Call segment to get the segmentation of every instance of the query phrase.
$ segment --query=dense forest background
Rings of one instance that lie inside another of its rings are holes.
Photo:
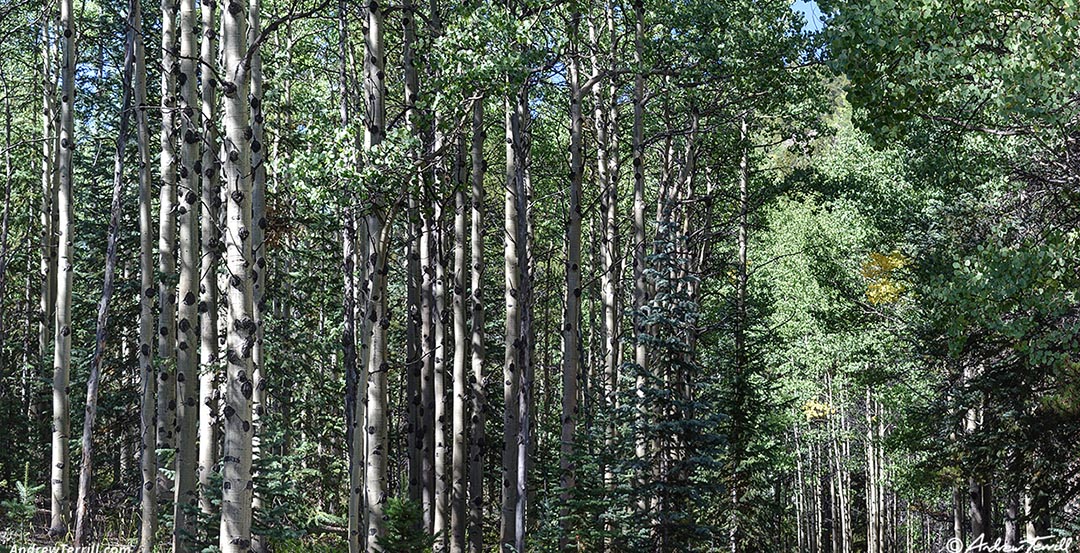
[[[518,552],[570,551],[918,553],[997,543],[1070,546],[1080,527],[1080,195],[1080,7],[1075,0],[819,0],[810,23],[788,0],[473,0],[458,2],[292,0],[6,1],[0,4],[3,187],[0,236],[0,549],[41,544],[108,544],[141,551]]]

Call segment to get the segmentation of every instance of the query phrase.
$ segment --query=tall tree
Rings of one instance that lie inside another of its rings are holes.
[[[128,140],[132,98],[131,84],[134,67],[134,1],[129,6],[122,85],[123,89],[114,158],[113,182],[102,293],[97,312],[94,349],[87,386],[87,394],[81,444],[82,449],[74,541],[76,547],[85,546],[92,537],[92,531],[88,522],[93,466],[93,430],[96,417],[102,364],[105,356],[105,346],[109,309],[115,286],[114,282],[117,262],[118,236],[121,222],[124,175],[124,151]]]
[[[454,215],[453,248],[454,259],[452,283],[453,337],[454,346],[452,383],[452,427],[450,511],[450,553],[464,553],[466,529],[466,499],[467,477],[466,454],[468,405],[466,364],[468,353],[468,344],[465,302],[466,246],[465,230],[467,217],[465,195],[465,134],[460,132],[455,149],[454,174]]]
[[[471,400],[472,424],[469,430],[469,475],[468,490],[469,512],[468,545],[469,553],[481,553],[483,549],[484,495],[484,473],[485,427],[487,411],[486,379],[483,369],[485,358],[484,327],[485,315],[483,295],[484,248],[484,182],[485,164],[483,147],[486,135],[484,128],[484,98],[478,98],[473,105],[471,126],[472,138],[471,159],[472,163],[471,184],[471,267],[470,280],[471,330]]]
[[[176,435],[174,517],[172,542],[174,551],[191,551],[190,538],[195,529],[188,510],[197,504],[196,477],[197,448],[196,444],[199,389],[197,324],[198,320],[197,304],[199,291],[199,215],[201,211],[199,189],[200,141],[199,116],[201,112],[196,99],[196,63],[198,59],[195,34],[195,0],[180,0],[179,14],[180,44],[178,68],[179,100],[177,106],[180,122],[181,145],[179,162],[178,203],[176,209],[179,226],[179,252],[180,266],[177,349],[176,400]]]
[[[139,553],[152,553],[157,527],[157,476],[155,398],[157,376],[153,362],[154,333],[153,306],[155,287],[152,256],[153,235],[151,205],[150,136],[147,108],[145,52],[140,2],[132,2],[132,31],[135,41],[134,96],[138,153],[139,185],[138,199],[139,211],[139,270],[140,274],[139,301],[139,341],[138,354],[141,392],[140,409],[140,460],[141,484]]]
[[[57,284],[54,335],[52,394],[53,400],[51,474],[51,515],[50,534],[66,535],[70,518],[69,491],[70,460],[68,444],[70,423],[68,387],[71,363],[72,303],[74,268],[74,239],[73,155],[76,147],[74,131],[74,115],[76,59],[76,32],[72,0],[60,0],[61,50],[62,54],[59,140],[60,146],[57,164],[59,175],[57,202],[59,217],[57,223],[58,247]]]
[[[174,371],[176,363],[176,232],[177,173],[176,136],[177,110],[176,81],[179,70],[176,40],[176,18],[179,5],[175,0],[163,0],[161,4],[162,20],[161,54],[162,58],[161,87],[162,126],[160,133],[160,166],[158,258],[159,283],[158,364],[159,377],[157,407],[157,447],[159,451],[158,500],[167,504],[172,497],[173,481],[167,475],[166,455],[161,452],[175,448],[175,434],[176,388]]]
[[[370,332],[367,385],[367,405],[365,454],[366,470],[367,547],[368,553],[381,553],[384,546],[379,542],[386,536],[387,524],[385,519],[388,497],[387,477],[388,453],[388,406],[387,385],[389,366],[387,352],[387,342],[390,319],[387,280],[389,269],[390,237],[392,233],[390,201],[388,191],[382,189],[380,179],[373,177],[370,213],[366,216],[367,236],[371,250],[368,269],[369,281],[369,319],[373,324]],[[364,90],[366,99],[364,143],[365,153],[370,154],[386,137],[384,14],[381,6],[376,0],[369,0],[365,6],[367,15],[364,60]]]
[[[217,2],[205,1],[200,3],[202,36],[199,67],[201,87],[202,156],[201,163],[201,217],[200,236],[201,248],[199,298],[199,343],[200,361],[199,384],[199,441],[198,474],[200,508],[204,515],[210,516],[214,510],[210,490],[213,467],[217,461],[219,434],[217,400],[219,379],[218,316],[218,270],[221,251],[221,236],[218,226],[221,197],[219,184],[221,168],[217,127],[216,91],[218,87],[217,58],[217,43],[218,23],[216,14]]]
[[[581,200],[584,171],[583,146],[583,93],[580,71],[579,43],[581,12],[576,3],[571,3],[568,36],[567,81],[569,85],[570,140],[568,220],[566,230],[565,292],[562,332],[563,387],[560,452],[560,484],[562,488],[561,549],[568,548],[570,535],[574,530],[569,504],[573,501],[576,483],[575,460],[576,421],[578,416],[578,382],[581,371],[581,298],[582,294],[581,271],[581,225],[582,213]]]
[[[224,420],[224,445],[222,453],[222,470],[223,484],[219,546],[223,553],[239,553],[248,551],[251,544],[252,497],[254,487],[251,473],[252,449],[251,403],[253,391],[251,355],[256,333],[256,324],[253,318],[252,271],[250,142],[252,137],[249,121],[248,91],[250,78],[246,56],[248,50],[246,8],[244,0],[232,0],[223,14],[222,54],[224,65],[223,79],[225,142],[225,180],[227,207],[225,246],[228,277],[228,304],[226,358],[228,364],[222,413]]]

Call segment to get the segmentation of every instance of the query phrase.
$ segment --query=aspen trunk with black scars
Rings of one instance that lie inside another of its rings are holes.
[[[174,370],[176,365],[176,261],[175,257],[176,233],[177,170],[175,129],[177,119],[176,76],[179,70],[175,28],[178,4],[175,0],[161,0],[162,28],[161,53],[162,57],[161,96],[162,125],[160,135],[160,166],[158,260],[159,283],[158,364],[159,377],[157,407],[157,450],[172,450],[175,446],[175,430],[176,391]],[[158,467],[158,501],[164,504],[171,503],[173,482],[166,474],[166,456],[160,455]]]
[[[601,302],[602,318],[601,327],[603,366],[602,370],[603,408],[613,414],[617,406],[618,370],[621,360],[620,340],[621,326],[620,286],[621,258],[619,247],[618,202],[619,164],[618,139],[618,85],[611,83],[606,96],[598,86],[594,94],[594,120],[597,142],[597,178],[600,191],[601,243]],[[601,59],[601,41],[594,24],[589,26],[593,44],[593,79],[605,69],[613,66],[618,55],[617,48],[618,41],[611,2],[605,2],[604,12],[610,51]],[[614,448],[617,429],[613,420],[607,425],[605,443],[609,449]],[[615,475],[611,466],[604,466],[604,487],[613,490]],[[611,543],[605,543],[606,549]]]
[[[228,279],[228,303],[226,355],[227,371],[223,400],[224,444],[221,463],[223,483],[219,545],[222,553],[245,553],[250,549],[253,484],[251,471],[252,447],[251,403],[253,391],[251,355],[257,327],[253,318],[252,275],[250,146],[253,131],[249,125],[248,74],[244,59],[247,48],[245,4],[242,0],[228,0],[223,15],[222,55],[224,63],[223,80],[225,136],[224,140],[226,212],[225,242]]]
[[[250,97],[252,140],[250,145],[252,180],[252,221],[251,236],[254,265],[252,269],[253,303],[253,316],[256,326],[255,340],[252,352],[253,373],[252,422],[253,459],[259,457],[261,450],[260,445],[261,419],[265,416],[266,404],[265,358],[263,345],[264,331],[265,295],[267,275],[266,246],[264,235],[267,224],[265,213],[266,197],[265,137],[264,128],[262,59],[260,47],[250,53]],[[261,0],[249,0],[248,21],[248,44],[255,43],[261,30]],[[264,538],[254,534],[252,549],[255,553],[266,553],[268,545]],[[261,490],[255,489],[253,497],[253,511],[261,511],[263,502]]]
[[[94,350],[88,378],[82,437],[82,454],[75,522],[74,546],[79,548],[88,544],[92,533],[89,522],[90,512],[89,507],[93,466],[93,431],[96,418],[101,369],[105,354],[105,343],[109,308],[115,286],[114,282],[117,262],[117,246],[122,205],[124,154],[128,138],[132,99],[131,87],[134,62],[134,47],[133,22],[134,10],[133,1],[129,4],[128,29],[126,34],[121,106],[114,157],[113,182],[102,293],[98,306],[95,330]]]
[[[421,218],[420,255],[422,276],[420,296],[422,362],[423,362],[420,384],[421,399],[423,408],[421,412],[423,439],[421,446],[421,486],[423,517],[423,527],[429,533],[433,532],[436,500],[435,464],[435,406],[436,402],[435,389],[435,347],[434,332],[435,324],[434,302],[436,245],[434,241],[434,211],[430,201],[431,195],[430,190],[425,190],[425,205],[421,207]]]
[[[465,184],[465,137],[462,132],[456,140],[453,174],[454,200],[453,263],[452,284],[453,336],[454,352],[453,356],[452,413],[451,435],[452,439],[450,481],[450,553],[465,553],[467,467],[466,458],[468,404],[466,362],[468,354],[468,345],[465,300],[466,247],[465,238],[466,219]]]
[[[367,409],[365,434],[366,488],[367,549],[368,553],[381,553],[383,548],[380,542],[386,535],[385,509],[388,498],[387,478],[388,448],[388,402],[387,385],[389,366],[387,355],[387,341],[390,322],[389,302],[387,296],[387,276],[389,269],[390,237],[392,233],[390,199],[378,181],[371,186],[370,211],[367,217],[367,236],[371,248],[368,263],[370,315],[368,319],[372,322],[368,352]],[[369,154],[382,142],[386,135],[385,78],[385,50],[383,36],[384,15],[380,4],[375,0],[368,0],[365,6],[367,15],[364,58],[364,77],[365,117],[364,150]]]
[[[218,158],[219,145],[216,118],[216,89],[218,85],[216,74],[217,48],[217,1],[201,1],[202,39],[200,52],[202,135],[203,152],[201,162],[201,208],[202,224],[200,228],[201,249],[199,299],[198,303],[200,335],[199,412],[199,442],[198,473],[200,510],[206,515],[212,515],[214,508],[209,491],[213,466],[217,462],[218,426],[218,407],[217,394],[219,380],[218,359],[218,283],[217,276],[221,251],[221,236],[217,224],[221,202],[219,184],[221,162]]]
[[[194,0],[180,0],[180,55],[177,74],[179,94],[177,113],[180,120],[180,150],[176,213],[178,218],[180,271],[176,355],[176,435],[174,517],[172,545],[175,552],[191,551],[194,546],[190,539],[196,528],[187,510],[197,504],[196,477],[199,380],[196,326],[198,322],[197,304],[200,266],[198,249],[200,201],[198,188],[200,167],[199,107],[196,98],[196,63],[198,58],[195,34],[196,9]]]
[[[75,74],[75,27],[72,0],[60,0],[61,49],[62,53],[60,111],[59,154],[57,161],[59,180],[57,203],[59,216],[57,221],[58,249],[52,392],[52,450],[50,467],[51,475],[51,513],[50,534],[61,537],[67,533],[70,516],[70,501],[68,495],[70,464],[68,443],[70,427],[68,382],[70,377],[71,357],[72,290],[74,273],[73,155],[75,147],[74,124]]]
[[[439,553],[445,551],[448,540],[447,531],[449,527],[449,486],[450,482],[448,460],[451,444],[450,422],[447,408],[448,384],[446,356],[446,338],[449,312],[446,308],[446,252],[447,246],[442,198],[436,198],[435,204],[433,241],[435,241],[433,262],[435,270],[435,278],[433,284],[433,329],[434,351],[433,386],[435,399],[434,410],[434,464],[435,502],[433,524],[433,534],[437,537],[432,551]],[[438,167],[435,171],[434,189],[437,194],[445,182]],[[442,143],[438,131],[435,131],[435,151],[442,150]]]
[[[504,342],[503,385],[504,398],[500,528],[500,550],[515,548],[517,543],[515,513],[517,505],[519,406],[519,369],[520,351],[525,345],[521,339],[521,314],[518,296],[521,285],[521,277],[519,264],[518,197],[519,192],[518,147],[521,133],[516,94],[507,97],[505,104],[506,175],[504,213],[504,294],[506,309]]]
[[[410,149],[409,216],[409,239],[407,248],[408,306],[406,368],[407,373],[408,445],[408,497],[419,505],[423,505],[426,476],[424,470],[425,438],[428,425],[426,421],[427,412],[423,394],[424,342],[423,318],[421,313],[423,288],[423,264],[420,245],[420,237],[423,232],[423,221],[420,214],[421,196],[421,155],[419,149],[415,146]],[[416,104],[419,92],[419,78],[416,67],[416,7],[412,0],[402,0],[402,51],[405,93],[405,123],[409,136],[414,139],[420,139],[419,115]]]
[[[135,41],[134,96],[138,153],[139,185],[138,194],[139,216],[139,233],[140,301],[138,362],[141,379],[140,422],[140,467],[141,477],[139,553],[152,553],[157,526],[157,477],[155,404],[157,375],[153,363],[154,332],[153,303],[156,294],[152,253],[153,234],[151,204],[150,136],[147,112],[145,49],[142,30],[140,2],[132,2],[132,28]]]
[[[57,195],[59,186],[58,160],[60,155],[59,138],[60,109],[57,104],[57,84],[54,72],[55,53],[51,34],[50,17],[43,17],[42,32],[43,36],[41,80],[43,84],[42,104],[42,150],[40,219],[40,254],[39,267],[38,354],[39,374],[42,379],[48,378],[50,371],[48,363],[51,331],[55,315],[55,302],[57,283],[57,245],[55,239],[58,215]],[[33,402],[38,415],[44,416],[45,398],[43,394]]]
[[[742,465],[748,431],[745,415],[749,381],[746,338],[747,334],[747,304],[748,282],[747,261],[749,197],[749,154],[747,117],[744,113],[740,121],[740,134],[741,150],[739,164],[737,199],[737,227],[735,297],[734,336],[734,401],[736,407],[733,414],[729,439],[735,452],[730,466],[731,486],[730,493],[729,544],[732,553],[738,553],[744,550],[744,544],[741,513],[743,497],[746,492],[745,469]]]
[[[484,249],[484,180],[485,164],[483,147],[485,139],[484,120],[484,99],[474,100],[472,116],[471,175],[472,188],[471,193],[472,218],[471,223],[471,272],[470,276],[471,304],[471,387],[471,427],[469,431],[469,459],[468,508],[469,512],[468,553],[483,553],[483,493],[484,475],[485,425],[487,412],[486,379],[483,370],[485,355],[484,332],[485,319],[483,293]]]
[[[574,531],[569,504],[573,501],[576,481],[574,464],[579,377],[581,370],[581,233],[581,200],[584,165],[582,153],[583,118],[582,107],[583,94],[580,79],[580,61],[577,47],[579,36],[581,14],[575,6],[570,18],[567,74],[570,96],[570,148],[569,208],[566,232],[565,290],[562,335],[563,380],[560,455],[560,478],[562,510],[560,518],[561,542],[560,549],[565,550],[569,545],[569,537]]]
[[[356,287],[358,227],[363,226],[362,221],[357,221],[355,197],[351,191],[345,194],[347,204],[343,217],[342,233],[343,259],[343,332],[342,337],[344,369],[346,378],[345,403],[346,437],[348,456],[349,492],[347,504],[347,534],[349,553],[361,552],[366,535],[363,514],[363,499],[364,495],[363,470],[364,449],[363,444],[363,408],[360,394],[363,386],[359,368],[362,363],[357,354],[357,330],[356,321],[359,293]],[[339,79],[340,119],[342,127],[348,127],[351,122],[351,99],[349,66],[348,21],[347,2],[340,0],[338,8],[339,44],[341,59]]]
[[[648,300],[648,285],[645,275],[646,251],[644,153],[644,113],[645,91],[644,38],[644,0],[634,0],[633,7],[635,33],[634,38],[634,58],[635,76],[633,96],[632,133],[632,163],[634,175],[632,220],[634,241],[633,262],[633,326],[634,364],[638,373],[635,379],[636,398],[639,404],[637,411],[639,426],[643,428],[647,425],[648,414],[644,406],[644,389],[647,382],[645,374],[648,369],[648,351],[643,337],[646,331],[642,312]],[[639,434],[635,442],[635,456],[642,466],[647,466],[648,452],[648,440],[644,434]],[[637,512],[644,517],[648,509],[649,498],[644,495],[638,499]],[[646,470],[640,470],[637,476],[639,485],[643,485],[646,478]]]
[[[532,189],[526,154],[529,148],[527,128],[529,130],[528,83],[519,90],[516,109],[521,131],[520,140],[517,144],[518,165],[517,194],[517,244],[519,248],[520,285],[519,292],[520,316],[520,342],[518,400],[518,439],[516,496],[517,500],[514,513],[515,535],[515,551],[525,551],[528,505],[532,495],[528,489],[528,481],[536,451],[533,428],[536,424],[532,386],[535,380],[535,368],[534,357],[535,337],[532,308],[533,296],[533,281],[531,275],[532,238],[535,234],[532,224],[530,201]]]

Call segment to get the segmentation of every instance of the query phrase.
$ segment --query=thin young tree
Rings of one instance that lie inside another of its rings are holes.
[[[471,153],[472,168],[471,177],[471,202],[472,212],[470,241],[471,249],[470,296],[471,312],[471,352],[472,388],[470,397],[472,417],[469,431],[468,534],[468,553],[482,553],[483,547],[484,497],[483,493],[484,477],[485,424],[487,412],[486,379],[483,369],[485,357],[484,331],[485,317],[483,293],[484,249],[484,182],[485,164],[483,147],[485,139],[484,118],[484,98],[477,98],[473,105],[471,127],[472,136]]]
[[[581,297],[582,293],[581,272],[581,222],[582,216],[581,199],[584,170],[583,149],[583,92],[580,77],[580,59],[578,50],[581,14],[576,4],[572,4],[569,28],[567,79],[569,84],[570,146],[569,210],[566,231],[565,291],[562,331],[563,390],[562,402],[560,462],[560,475],[562,514],[560,518],[561,548],[566,550],[570,534],[574,531],[569,504],[573,500],[576,483],[574,461],[577,417],[578,413],[578,381],[581,370]]]
[[[162,126],[160,133],[160,166],[158,258],[159,281],[158,366],[159,375],[157,409],[157,447],[159,451],[158,500],[167,504],[172,497],[173,481],[167,476],[166,455],[160,453],[175,448],[175,432],[176,390],[174,370],[176,362],[176,237],[177,167],[175,133],[177,118],[176,75],[179,69],[176,42],[176,22],[178,3],[174,0],[163,0],[161,4],[162,16],[161,54],[162,58],[161,91]]]
[[[466,362],[468,354],[468,344],[465,302],[466,246],[465,237],[466,221],[465,180],[465,136],[461,132],[456,142],[454,168],[454,209],[453,254],[454,258],[452,282],[453,338],[454,347],[452,395],[452,429],[450,511],[450,553],[464,553],[466,530],[466,493],[468,473],[466,463],[466,456],[468,404]]]
[[[92,537],[89,521],[90,511],[89,507],[93,470],[93,432],[96,416],[102,364],[104,360],[109,308],[115,286],[114,282],[117,262],[117,247],[122,208],[124,176],[124,152],[128,141],[132,98],[131,86],[134,61],[134,1],[129,4],[128,29],[126,35],[124,65],[122,81],[122,96],[114,158],[113,181],[102,293],[98,306],[96,322],[94,350],[88,380],[81,446],[82,451],[76,513],[74,541],[75,547],[85,546]]]
[[[219,148],[216,118],[217,60],[217,1],[202,1],[201,6],[202,39],[200,49],[202,146],[201,174],[201,215],[200,238],[201,246],[199,298],[199,348],[200,362],[199,385],[199,449],[198,464],[199,502],[202,513],[208,516],[214,512],[210,491],[212,468],[217,461],[218,427],[217,420],[218,414],[216,394],[219,381],[218,372],[218,274],[221,238],[217,222],[221,202],[219,184],[221,163],[218,157]]]
[[[59,153],[57,160],[59,179],[57,202],[59,216],[57,221],[58,247],[56,307],[55,311],[52,396],[53,400],[51,474],[51,515],[50,534],[61,536],[67,533],[70,516],[68,489],[70,466],[68,442],[70,426],[68,385],[70,376],[71,358],[73,264],[74,260],[73,157],[75,146],[74,123],[76,31],[72,0],[60,0],[60,27],[62,31],[61,49],[62,53],[61,78]]]
[[[154,270],[152,256],[153,231],[151,209],[150,135],[147,112],[145,53],[140,3],[132,1],[132,30],[135,42],[134,96],[138,153],[139,185],[139,250],[140,284],[139,346],[138,356],[141,379],[140,423],[140,466],[142,482],[141,488],[139,553],[152,553],[157,526],[157,475],[155,402],[157,377],[153,363],[154,332],[153,305],[155,293]]]

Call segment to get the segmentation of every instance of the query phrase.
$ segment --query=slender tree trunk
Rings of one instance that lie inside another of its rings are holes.
[[[176,41],[176,21],[178,2],[171,0],[163,0],[161,4],[162,16],[162,61],[161,94],[162,127],[160,137],[161,156],[160,163],[161,186],[159,192],[159,323],[158,334],[159,378],[157,408],[157,450],[169,450],[175,448],[176,392],[174,373],[176,366],[176,261],[175,257],[177,196],[177,167],[175,133],[177,119],[176,76],[178,69]],[[166,457],[159,457],[158,484],[158,500],[166,504],[172,498],[173,482],[166,474]]]
[[[70,374],[72,289],[74,269],[73,159],[75,147],[74,125],[75,75],[75,27],[72,0],[60,0],[60,26],[62,30],[62,64],[61,79],[62,85],[60,121],[60,153],[57,160],[60,179],[57,198],[58,212],[58,262],[52,386],[53,404],[51,476],[51,518],[50,533],[59,536],[66,534],[70,517],[70,502],[68,494],[70,468],[68,442],[70,427],[68,385]]]
[[[0,82],[3,82],[4,92],[4,121],[5,177],[3,206],[0,218],[0,364],[5,364],[4,353],[2,344],[6,343],[6,329],[4,313],[4,301],[7,279],[8,253],[9,219],[11,203],[13,172],[11,156],[12,147],[11,140],[12,119],[11,98],[6,77],[0,68]]]
[[[409,151],[412,164],[409,188],[409,236],[407,266],[408,281],[407,364],[408,419],[410,438],[408,454],[409,472],[409,498],[423,506],[428,478],[425,468],[425,442],[428,412],[424,394],[425,341],[423,315],[423,271],[425,267],[420,245],[421,237],[424,233],[424,223],[420,214],[422,197],[421,153],[416,147]],[[416,66],[416,6],[412,0],[402,0],[402,52],[405,87],[406,125],[409,137],[420,140],[420,116],[416,105],[419,92],[419,78]],[[422,523],[425,532],[431,527]]]
[[[142,29],[140,3],[132,2],[132,29],[135,42],[134,97],[138,147],[139,185],[140,286],[139,349],[138,355],[141,380],[140,424],[140,469],[142,482],[140,508],[141,518],[139,544],[139,553],[152,553],[157,526],[156,484],[157,480],[156,437],[155,403],[156,375],[153,360],[154,331],[153,306],[155,292],[152,253],[153,231],[152,227],[151,202],[150,136],[147,115],[145,52]]]
[[[435,328],[437,315],[434,310],[435,268],[435,259],[437,247],[434,241],[434,232],[433,209],[430,204],[433,194],[431,190],[426,190],[424,195],[430,205],[422,207],[420,251],[422,278],[420,303],[422,354],[423,360],[421,381],[422,423],[423,440],[421,446],[421,483],[423,518],[423,526],[427,532],[432,533],[434,529],[436,502],[435,458],[435,427],[437,423],[435,413],[437,397],[435,391]]]
[[[229,276],[226,357],[228,363],[223,406],[224,428],[224,445],[222,459],[223,486],[219,546],[223,553],[239,553],[248,551],[251,545],[251,530],[253,485],[251,469],[252,453],[252,350],[255,340],[256,324],[253,318],[251,212],[250,140],[248,93],[249,76],[244,59],[247,47],[245,2],[238,0],[229,4],[223,15],[222,51],[224,64],[225,182],[227,201],[226,263]]]
[[[502,490],[500,528],[500,550],[516,547],[517,541],[515,513],[518,502],[518,490],[517,486],[519,465],[518,455],[520,366],[521,352],[525,346],[521,334],[521,307],[518,300],[518,295],[521,289],[520,257],[519,236],[519,217],[518,213],[520,186],[518,147],[521,142],[520,115],[516,96],[507,97],[505,126],[506,148],[506,178],[504,220],[504,276],[506,309],[504,362],[503,367],[504,399],[502,473]]]
[[[638,373],[635,383],[638,408],[639,426],[644,427],[648,418],[644,406],[644,390],[646,385],[647,351],[643,336],[646,332],[642,312],[647,301],[648,291],[645,275],[646,251],[645,229],[644,128],[645,77],[644,54],[644,0],[635,0],[633,4],[635,21],[634,58],[635,76],[633,97],[632,142],[632,162],[634,174],[633,201],[633,229],[634,237],[633,270],[634,287],[633,302],[634,360]],[[645,435],[640,433],[635,439],[635,454],[639,463],[646,465],[648,457],[648,441]],[[648,508],[648,498],[644,494],[639,498],[637,509],[642,521],[646,520]],[[641,469],[638,475],[639,486],[645,483],[647,469]]]
[[[41,379],[49,378],[50,335],[55,316],[57,281],[57,246],[56,239],[58,212],[57,197],[59,185],[58,161],[60,154],[60,110],[57,105],[56,89],[57,85],[54,71],[55,55],[49,22],[51,14],[43,15],[42,82],[43,86],[42,149],[42,192],[40,218],[41,227],[40,244],[40,285],[38,321],[38,373]],[[41,393],[32,402],[37,417],[43,417],[47,408],[45,394]]]
[[[198,475],[200,509],[207,517],[215,511],[209,492],[212,471],[217,459],[218,428],[217,421],[218,415],[216,391],[219,383],[218,368],[218,286],[217,275],[221,250],[221,238],[217,225],[221,203],[219,181],[221,163],[217,156],[219,149],[216,119],[216,89],[218,85],[215,75],[217,52],[217,40],[216,1],[202,1],[201,14],[203,38],[200,51],[202,135],[203,148],[201,164],[202,173],[201,206],[202,223],[200,227],[201,251],[200,273],[201,277],[198,309],[200,330],[199,435]]]
[[[447,408],[448,385],[453,386],[447,375],[446,350],[447,341],[446,334],[450,313],[446,308],[446,254],[447,244],[442,204],[442,198],[437,198],[435,205],[435,222],[434,239],[436,243],[434,260],[435,278],[433,285],[434,309],[434,387],[435,401],[434,410],[435,454],[434,463],[435,501],[433,533],[436,537],[434,548],[435,553],[440,553],[446,549],[450,519],[449,504],[450,476],[447,463],[451,448],[450,414]],[[435,194],[441,189],[444,183],[437,175],[441,172],[436,167]],[[435,151],[442,150],[442,142],[436,129]]]
[[[367,534],[367,549],[369,553],[381,553],[383,549],[380,541],[386,534],[385,510],[387,499],[388,416],[387,375],[389,368],[387,353],[387,337],[390,324],[389,302],[387,296],[391,227],[390,207],[380,182],[374,182],[372,188],[376,192],[371,199],[371,211],[367,218],[367,236],[371,246],[368,271],[370,284],[369,293],[371,327],[367,385],[367,412],[365,434]],[[369,153],[384,140],[386,134],[385,81],[384,67],[385,53],[383,34],[384,16],[381,5],[373,0],[369,0],[365,5],[367,16],[364,63],[364,90],[366,99],[364,147]]]
[[[528,519],[528,503],[531,498],[528,486],[528,481],[536,446],[534,438],[535,416],[532,386],[535,380],[534,348],[535,340],[532,321],[533,283],[530,270],[533,231],[530,213],[530,202],[531,186],[526,154],[528,150],[526,131],[529,127],[528,86],[522,88],[518,96],[517,111],[521,131],[521,139],[518,143],[517,217],[520,277],[521,286],[519,290],[521,319],[519,340],[521,344],[519,363],[518,409],[517,502],[515,509],[515,551],[524,551]]]
[[[480,98],[473,103],[472,122],[472,181],[471,260],[471,308],[472,338],[471,351],[472,389],[471,398],[472,424],[469,435],[469,553],[483,553],[484,496],[483,491],[484,474],[485,426],[487,411],[486,380],[483,370],[485,355],[484,333],[485,319],[483,295],[484,247],[484,180],[485,164],[483,148],[486,135],[483,124],[484,100]]]
[[[265,324],[264,317],[266,310],[265,294],[269,272],[266,257],[266,244],[264,236],[267,227],[266,212],[266,188],[267,174],[265,162],[266,146],[264,127],[263,80],[261,48],[256,48],[250,54],[250,98],[252,139],[251,143],[252,199],[252,222],[251,235],[254,266],[252,270],[253,300],[253,316],[256,325],[255,340],[252,350],[253,375],[252,418],[252,453],[255,460],[261,454],[260,435],[262,428],[261,419],[265,416],[267,407],[266,402],[265,358],[263,345]],[[248,42],[253,45],[258,39],[261,29],[261,0],[250,0],[248,15]],[[266,553],[268,545],[262,536],[254,535],[252,549],[256,553]],[[263,503],[262,490],[256,489],[253,495],[253,509],[255,513],[261,512]]]
[[[570,170],[568,223],[566,229],[566,242],[567,254],[565,265],[566,284],[562,331],[563,383],[560,457],[562,514],[560,518],[561,534],[561,549],[568,549],[571,536],[575,531],[569,505],[574,500],[576,482],[575,467],[575,450],[576,422],[578,414],[578,387],[581,370],[581,228],[581,200],[584,166],[582,149],[583,121],[582,107],[583,93],[580,80],[580,62],[577,48],[581,14],[575,11],[571,16],[569,37],[568,81],[570,89]]]
[[[117,245],[121,215],[124,178],[123,170],[124,152],[128,139],[131,108],[131,86],[134,61],[134,25],[131,19],[134,14],[133,1],[129,6],[128,32],[126,33],[124,70],[122,81],[122,96],[114,160],[113,182],[103,287],[96,318],[95,343],[88,381],[82,437],[82,460],[80,472],[74,541],[75,547],[88,545],[92,533],[88,519],[90,515],[89,508],[93,462],[93,430],[97,412],[97,403],[100,381],[101,367],[105,354],[105,343],[110,303],[115,286],[114,279],[117,260]]]
[[[452,429],[450,523],[450,553],[463,553],[465,549],[467,469],[466,456],[468,404],[466,363],[468,355],[468,337],[465,304],[466,244],[465,232],[467,220],[465,194],[465,145],[464,134],[460,134],[455,149],[454,176],[454,198],[455,208],[453,242],[454,266],[452,279],[453,339],[454,344],[452,398]]]
[[[197,303],[200,271],[198,248],[200,203],[199,198],[199,111],[196,98],[196,63],[198,58],[195,33],[195,0],[180,0],[179,17],[180,30],[179,89],[178,113],[181,139],[176,211],[178,220],[180,269],[176,356],[176,437],[173,548],[175,552],[190,551],[193,546],[188,536],[194,533],[194,523],[186,509],[197,504],[196,477],[199,379],[196,325],[198,321]]]

